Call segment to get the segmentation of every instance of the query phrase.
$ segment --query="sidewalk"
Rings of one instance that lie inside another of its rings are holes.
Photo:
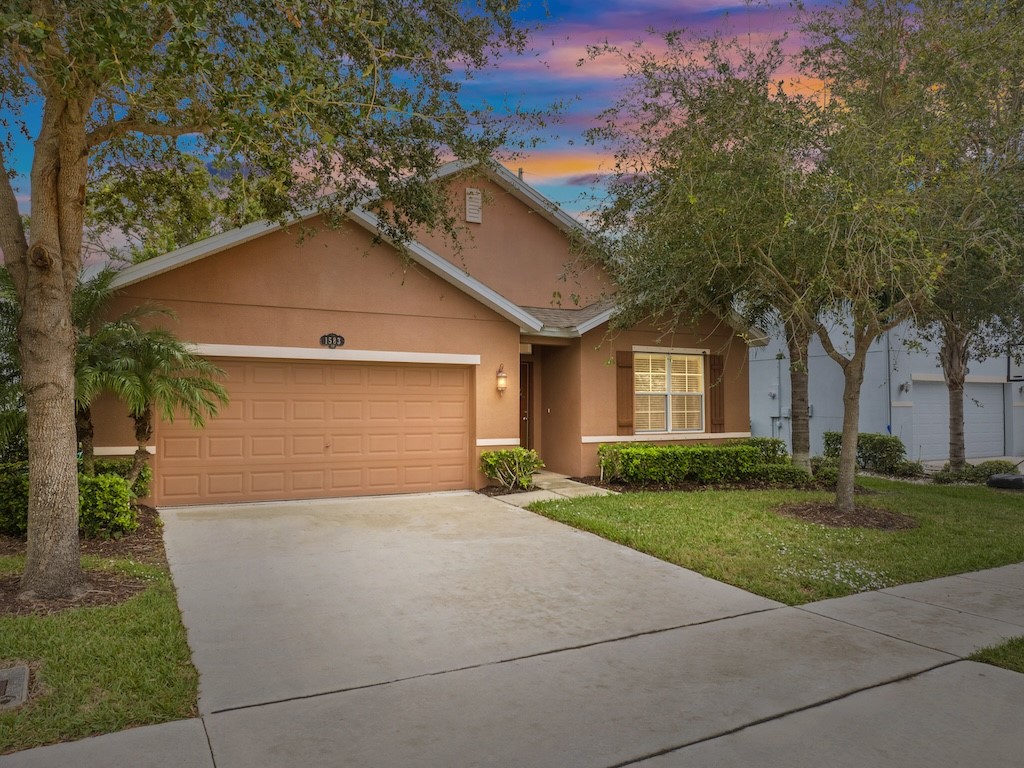
[[[342,573],[367,591],[336,618],[320,614],[282,624],[293,628],[291,645],[273,641],[273,650],[296,654],[310,638],[344,630],[327,648],[327,661],[299,657],[303,670],[328,681],[322,691],[250,704],[210,687],[219,675],[253,676],[239,661],[243,643],[277,631],[271,615],[242,605],[229,618],[230,645],[209,632],[221,615],[207,614],[206,636],[195,630],[201,602],[222,586],[200,567],[214,550],[229,559],[219,565],[223,580],[250,550],[224,551],[244,530],[254,546],[267,538],[265,524],[286,527],[310,511],[304,507],[264,522],[252,511],[219,528],[215,515],[168,515],[168,549],[191,639],[204,690],[203,717],[25,751],[0,758],[1,768],[258,768],[276,766],[503,766],[693,768],[749,765],[784,768],[942,768],[1016,765],[1024,751],[1024,675],[962,660],[974,650],[1024,633],[1024,563],[791,608],[768,601],[506,505],[474,495],[366,502],[355,514],[342,504],[340,540],[353,544],[338,563]],[[275,559],[264,549],[261,566],[279,582],[291,567],[301,576],[337,547],[318,526],[301,558],[293,547]],[[305,670],[311,663],[345,665],[363,653],[358,674],[383,670],[360,684],[336,683],[327,667]],[[445,580],[443,606],[417,595],[425,574]],[[540,478],[549,494],[576,493],[563,477]],[[409,628],[406,637],[382,634],[388,617]],[[249,572],[226,588],[236,601]],[[234,608],[214,594],[213,607],[222,614]],[[248,613],[252,626],[234,627]],[[336,593],[331,605],[350,599]]]

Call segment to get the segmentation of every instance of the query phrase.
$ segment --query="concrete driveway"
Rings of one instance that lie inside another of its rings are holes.
[[[201,686],[200,718],[20,753],[6,758],[11,766],[258,768],[265,766],[552,766],[683,768],[689,766],[944,767],[1017,765],[1024,753],[1024,675],[961,660],[972,649],[1024,631],[1024,564],[790,609],[477,494],[444,495],[165,510],[167,548]]]

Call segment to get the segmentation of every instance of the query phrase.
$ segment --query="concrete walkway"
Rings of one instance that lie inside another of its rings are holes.
[[[1024,675],[962,660],[972,650],[1024,632],[1024,564],[789,608],[474,493],[165,510],[167,549],[201,684],[200,717],[0,757],[2,768],[73,765],[77,768],[258,768],[266,766],[641,766],[909,767],[1006,766],[1019,764],[1024,750]]]

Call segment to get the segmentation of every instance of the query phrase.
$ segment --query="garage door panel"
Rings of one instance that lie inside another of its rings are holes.
[[[967,458],[980,458],[1004,455],[1004,431],[1003,388],[1001,384],[972,382],[966,384],[964,397],[965,453]],[[949,417],[948,390],[944,382],[915,382],[913,394],[913,404],[914,446],[908,446],[908,454],[916,460],[947,459],[949,454]]]
[[[233,365],[228,387],[233,402],[199,432],[184,420],[158,424],[158,503],[171,504],[278,499],[459,489],[470,487],[471,435],[469,427],[472,376],[469,370],[436,366],[253,362]]]

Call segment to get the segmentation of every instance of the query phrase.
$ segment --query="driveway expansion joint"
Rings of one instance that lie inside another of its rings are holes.
[[[958,658],[952,659],[918,671],[859,688],[769,716],[757,719],[739,726],[681,744],[663,749],[605,767],[606,768],[623,768],[707,742],[735,734],[751,728],[782,719],[803,712],[817,709],[836,702],[844,700],[858,694],[916,678],[921,675],[964,661]]]

